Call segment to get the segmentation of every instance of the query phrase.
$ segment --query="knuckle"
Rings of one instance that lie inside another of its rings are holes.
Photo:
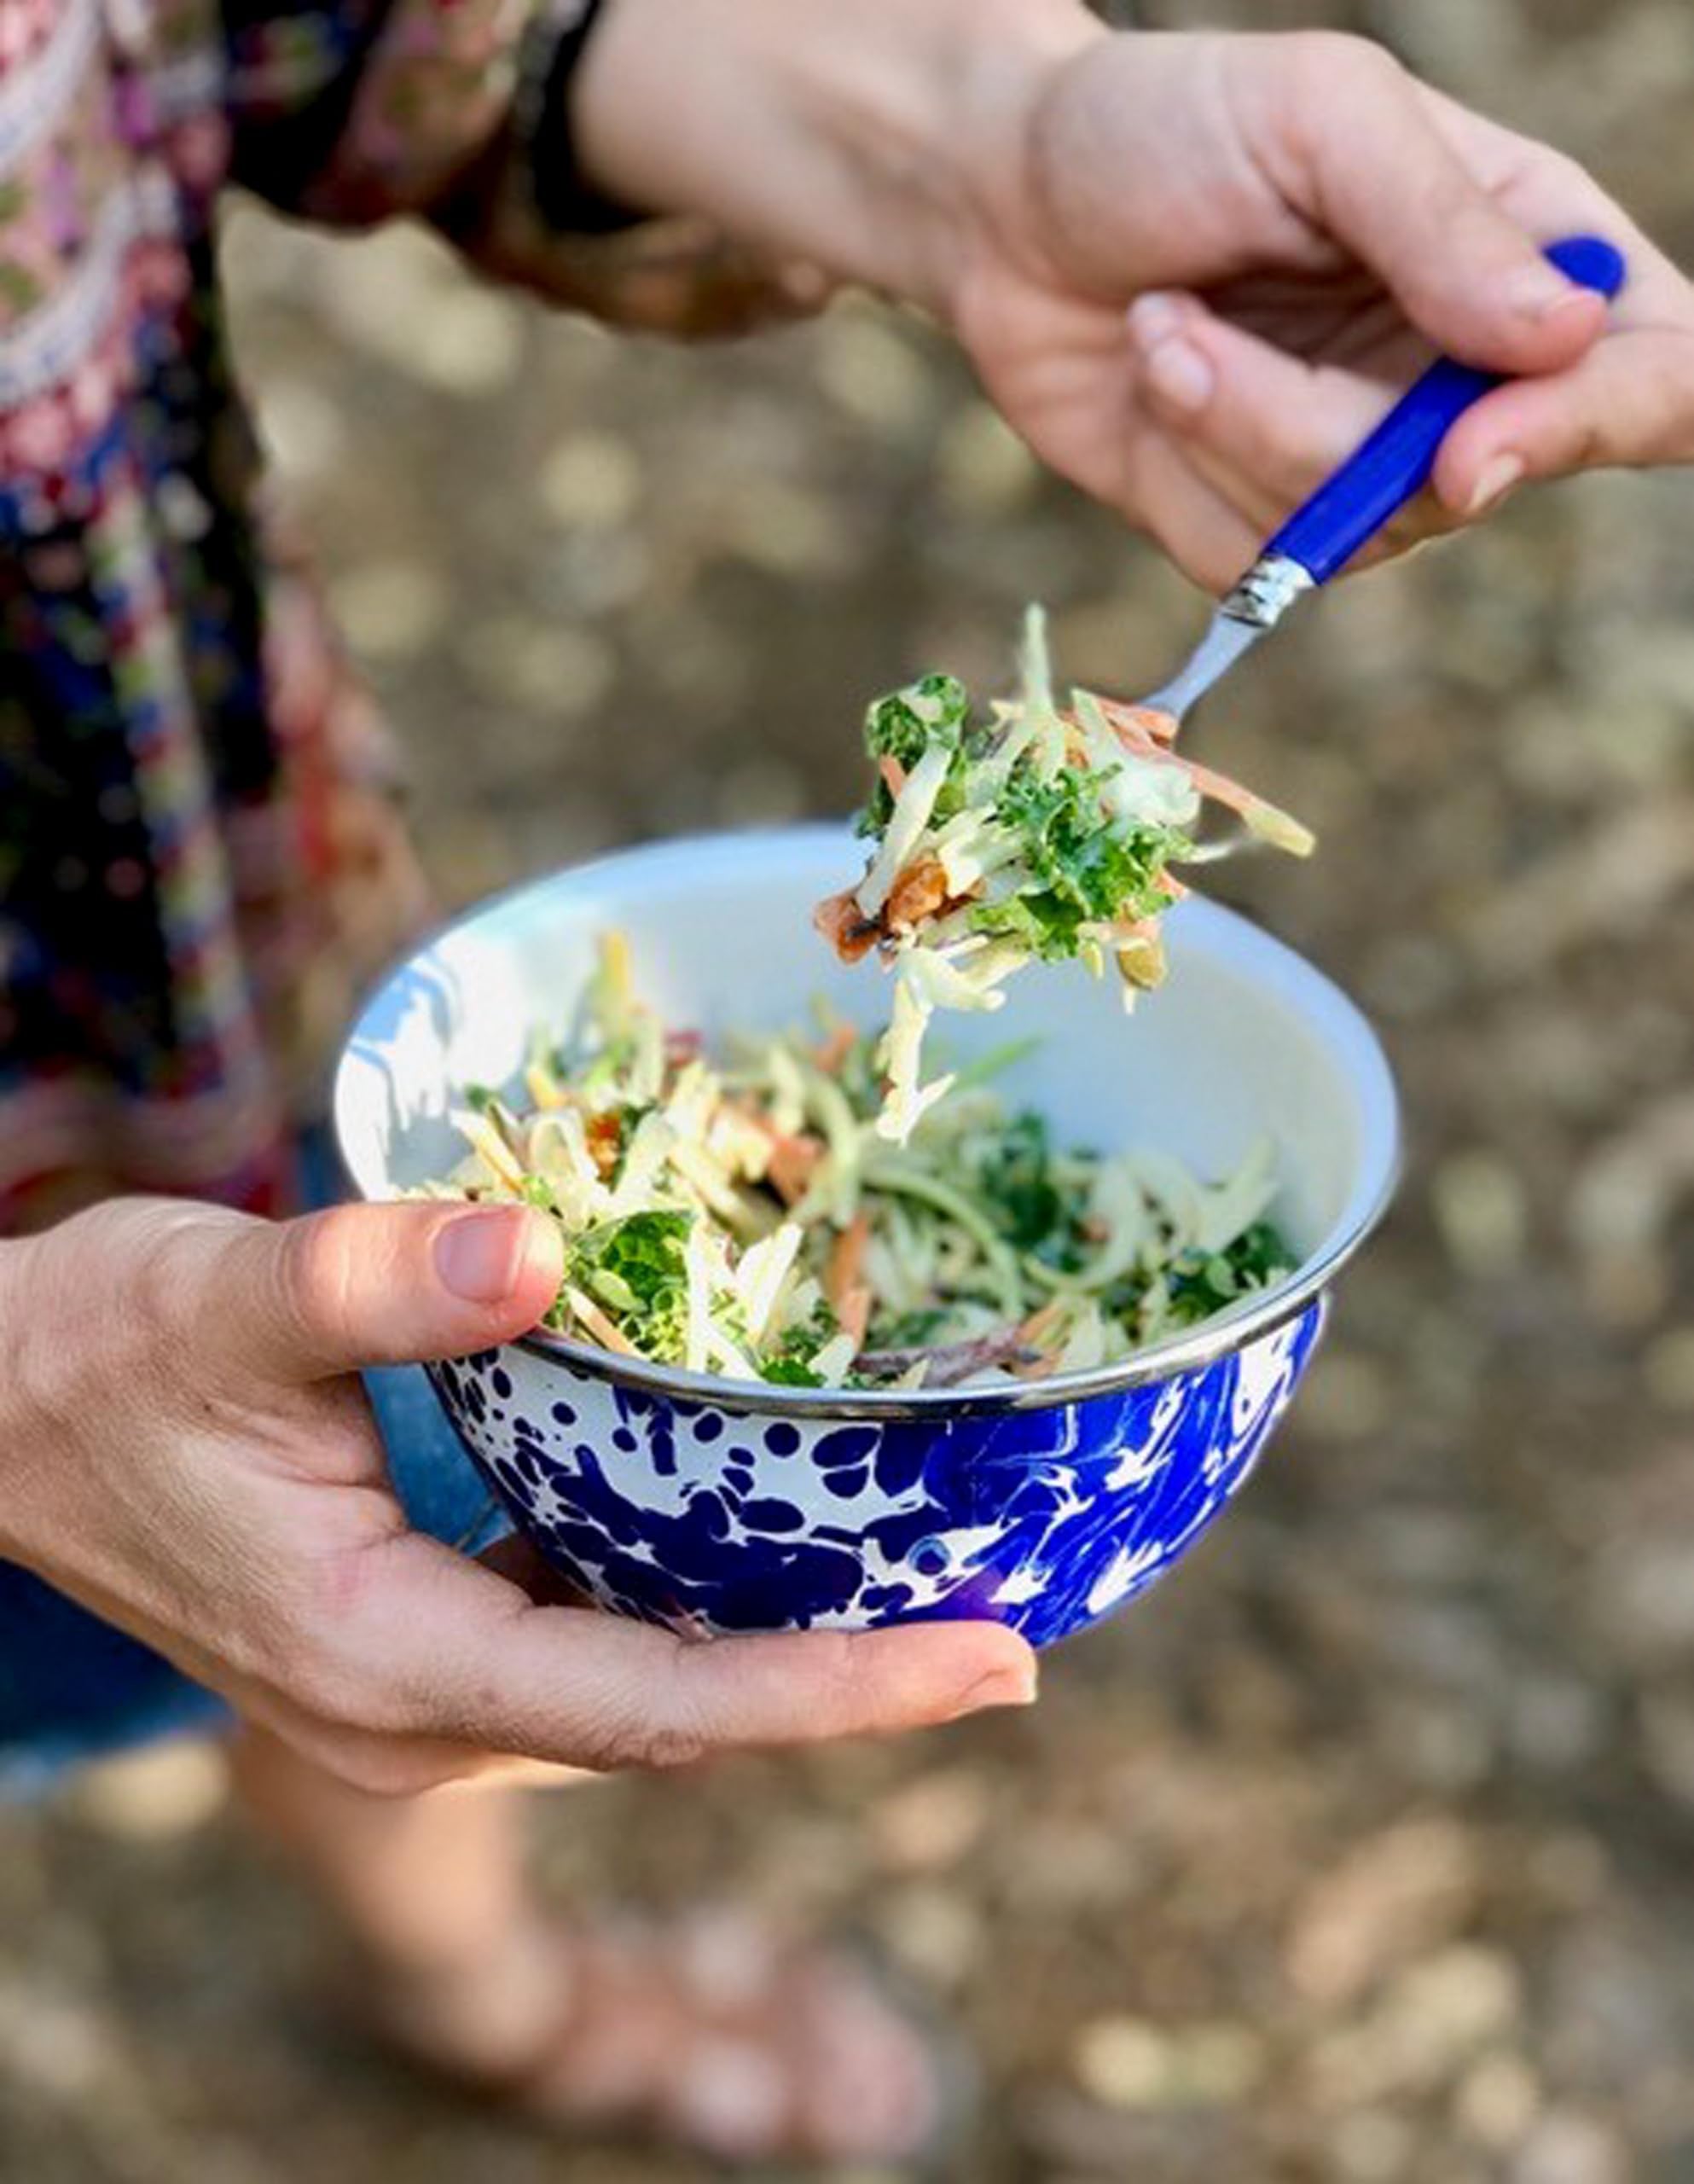
[[[332,1217],[315,1217],[287,1223],[276,1233],[270,1259],[270,1303],[276,1321],[286,1335],[304,1342],[316,1337],[334,1343],[345,1333],[350,1320],[351,1257],[345,1246],[341,1225]]]
[[[577,1748],[570,1756],[573,1762],[604,1772],[629,1770],[666,1774],[695,1765],[706,1757],[716,1741],[707,1732],[703,1706],[693,1685],[696,1662],[710,1655],[711,1648],[675,1639],[669,1672],[647,1682],[643,1692],[629,1694],[624,1703],[606,1705],[576,1741]],[[657,1702],[651,1694],[657,1690],[665,1694]]]
[[[313,1643],[290,1647],[287,1676],[279,1679],[290,1699],[314,1720],[328,1726],[351,1725],[352,1713],[346,1686],[339,1665]]]
[[[359,1741],[332,1745],[328,1769],[341,1785],[373,1798],[397,1795],[392,1767],[375,1748]]]
[[[566,1763],[595,1774],[612,1774],[628,1772],[664,1771],[677,1763],[669,1758],[670,1745],[665,1731],[645,1719],[607,1709],[590,1718],[574,1722],[565,1742],[569,1749],[557,1751],[527,1748],[511,1756]]]
[[[831,1723],[850,1724],[866,1717],[874,1706],[875,1680],[870,1668],[871,1654],[846,1632],[818,1634],[815,1639],[811,1675],[816,1687],[819,1714],[827,1713]]]
[[[1316,28],[1288,34],[1283,57],[1285,69],[1282,122],[1288,139],[1308,161],[1319,163],[1337,147],[1337,118],[1355,119],[1362,108],[1403,96],[1407,73],[1393,55],[1372,41],[1344,32]]]
[[[411,1798],[445,1787],[471,1769],[449,1756],[374,1734],[357,1734],[333,1740],[322,1749],[322,1763],[339,1781],[371,1798],[399,1800]]]
[[[1595,187],[1593,178],[1583,163],[1575,156],[1555,147],[1536,143],[1533,147],[1537,186],[1549,200],[1570,204],[1592,195]]]
[[[622,1740],[622,1756],[617,1764],[648,1772],[664,1773],[677,1771],[699,1764],[711,1749],[709,1740],[700,1729],[682,1720],[644,1723],[626,1732]]]
[[[315,1622],[309,1631],[287,1646],[290,1662],[287,1680],[288,1694],[295,1703],[330,1728],[376,1734],[392,1733],[406,1726],[403,1711],[381,1675],[334,1635],[326,1635],[322,1625]]]
[[[1406,75],[1401,65],[1387,49],[1370,39],[1352,33],[1324,28],[1314,28],[1293,33],[1289,39],[1290,59],[1300,87],[1331,95],[1340,87],[1396,85]]]
[[[133,1270],[128,1292],[131,1303],[149,1329],[157,1333],[171,1333],[195,1313],[204,1285],[203,1236],[199,1231],[161,1220]]]
[[[78,1431],[91,1395],[116,1387],[139,1399],[159,1382],[162,1362],[179,1370],[179,1354],[173,1339],[180,1327],[187,1242],[204,1217],[200,1209],[142,1200],[85,1211],[40,1235],[8,1246],[8,1376],[27,1415],[42,1429],[57,1435]],[[97,1343],[67,1340],[67,1330],[88,1324],[90,1296],[97,1282],[102,1300]]]
[[[224,1249],[261,1232],[264,1225],[252,1217],[223,1209],[159,1202],[135,1210],[135,1233],[131,1236],[124,1287],[126,1300],[151,1337],[173,1339],[189,1330],[198,1330],[228,1278]]]

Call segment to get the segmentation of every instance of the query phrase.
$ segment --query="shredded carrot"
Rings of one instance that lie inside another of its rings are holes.
[[[830,1252],[825,1281],[826,1293],[834,1304],[837,1293],[859,1280],[869,1238],[869,1216],[862,1209],[836,1239]]]
[[[825,1149],[820,1139],[807,1135],[790,1136],[774,1136],[766,1171],[769,1179],[788,1205],[795,1205],[803,1195]]]
[[[1138,730],[1157,744],[1169,746],[1174,743],[1178,732],[1178,723],[1174,716],[1160,709],[1149,706],[1127,704],[1120,700],[1101,700],[1102,709],[1115,728],[1120,721],[1133,722]]]
[[[622,1124],[617,1114],[608,1112],[590,1116],[586,1121],[584,1132],[588,1150],[601,1178],[608,1178],[616,1170],[622,1148]]]
[[[882,938],[877,921],[867,920],[858,905],[853,891],[848,890],[820,902],[814,914],[814,924],[843,961],[850,964],[859,961]]]
[[[888,896],[883,921],[890,930],[911,927],[939,911],[948,898],[946,872],[939,858],[931,856],[915,860],[898,874]]]
[[[1151,723],[1159,717],[1141,708],[1129,706],[1112,700],[1101,700],[1100,704],[1104,717],[1122,745],[1134,755],[1153,758],[1165,758],[1176,764],[1185,764],[1169,747],[1169,738],[1155,734]]]
[[[1314,843],[1308,829],[1235,781],[1169,747],[1175,725],[1165,734],[1156,725],[1169,717],[1103,700],[1102,710],[1115,735],[1132,754],[1180,767],[1200,794],[1234,811],[1261,834],[1276,839],[1279,846],[1292,854],[1308,855]]]
[[[847,1326],[847,1305],[854,1292],[862,1288],[862,1266],[869,1239],[869,1217],[862,1210],[834,1240],[827,1259],[823,1281],[824,1292],[838,1320]],[[863,1326],[856,1330],[856,1339],[862,1339]],[[864,1289],[867,1312],[869,1300],[868,1289]]]
[[[838,1073],[856,1044],[858,1035],[854,1026],[844,1022],[837,1025],[814,1051],[814,1057],[820,1070],[831,1077]]]
[[[867,1283],[859,1282],[844,1293],[838,1316],[842,1330],[851,1337],[856,1349],[863,1347],[873,1302],[872,1292]]]
[[[878,771],[891,796],[897,799],[906,784],[907,774],[900,761],[891,754],[885,754],[878,761]]]
[[[1021,1342],[1038,1346],[1044,1343],[1057,1325],[1062,1309],[1056,1299],[1041,1307],[1026,1319],[1016,1330]]]

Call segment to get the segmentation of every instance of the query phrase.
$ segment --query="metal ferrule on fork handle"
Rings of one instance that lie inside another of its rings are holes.
[[[1315,586],[1315,578],[1301,562],[1285,554],[1268,551],[1221,601],[1220,612],[1230,619],[1267,630],[1274,627],[1297,598]]]

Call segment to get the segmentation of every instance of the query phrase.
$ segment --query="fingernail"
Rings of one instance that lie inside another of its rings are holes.
[[[1469,518],[1476,518],[1498,507],[1524,476],[1526,467],[1523,459],[1515,454],[1501,454],[1489,460],[1480,474],[1465,512]]]
[[[1152,290],[1138,297],[1127,312],[1127,321],[1132,337],[1145,351],[1177,331],[1182,320],[1180,307],[1170,295]]]
[[[807,262],[792,261],[782,264],[778,276],[780,284],[791,301],[803,309],[819,309],[829,299],[836,286],[834,280],[820,267]]]
[[[1506,286],[1506,296],[1514,309],[1525,317],[1543,322],[1585,303],[1589,292],[1567,278],[1552,264],[1542,261],[1524,265],[1511,276]]]
[[[967,1688],[958,1705],[954,1719],[978,1711],[1003,1707],[1025,1707],[1035,1704],[1038,1695],[1038,1668],[1032,1657],[1025,1664],[994,1670]]]
[[[1179,412],[1194,415],[1207,407],[1215,386],[1215,374],[1208,358],[1189,341],[1178,336],[1160,341],[1146,357],[1143,369],[1149,386],[1162,402]]]
[[[436,1269],[445,1288],[466,1302],[494,1304],[510,1296],[516,1288],[525,1255],[529,1217],[520,1207],[510,1206],[481,1209],[455,1219],[439,1232],[434,1247]]]

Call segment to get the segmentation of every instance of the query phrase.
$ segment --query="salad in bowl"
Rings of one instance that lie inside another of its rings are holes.
[[[1294,1256],[1266,1212],[1277,1192],[1274,1148],[1262,1137],[1229,1176],[1209,1184],[1169,1153],[1148,1146],[1111,1153],[1057,1147],[1038,1109],[1008,1109],[992,1083],[1023,1051],[1008,1046],[946,1079],[904,1145],[890,1145],[882,1128],[888,1097],[876,1037],[820,1006],[810,1030],[730,1038],[715,1058],[693,1027],[665,1025],[631,989],[627,941],[607,934],[573,1036],[534,1042],[515,1105],[490,1087],[473,1086],[455,1121],[468,1149],[448,1176],[423,1184],[421,1194],[534,1205],[560,1224],[566,1243],[565,1278],[544,1324],[619,1356],[783,1387],[905,1388],[1030,1384],[1053,1374],[1117,1362],[1286,1276]]]

